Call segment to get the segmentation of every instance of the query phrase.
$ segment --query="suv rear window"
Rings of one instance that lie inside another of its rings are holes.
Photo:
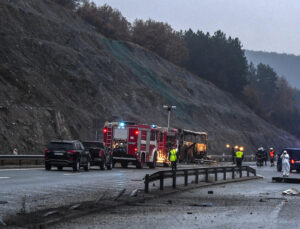
[[[74,148],[72,143],[64,143],[56,142],[52,142],[48,145],[48,149],[52,150],[59,149],[72,150]]]
[[[288,153],[291,159],[292,158],[298,160],[300,160],[300,150],[287,150]]]
[[[103,143],[93,142],[84,142],[82,143],[85,148],[103,148]]]

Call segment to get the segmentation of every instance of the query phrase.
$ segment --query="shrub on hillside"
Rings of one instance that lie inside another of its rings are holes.
[[[181,64],[187,59],[188,53],[185,42],[181,34],[181,33],[174,31],[170,25],[166,23],[157,22],[150,19],[146,21],[140,20],[135,20],[132,29],[132,41],[156,53],[166,59],[176,64]]]
[[[126,40],[130,40],[130,23],[122,15],[120,11],[111,7],[105,4],[99,8],[94,2],[84,1],[80,7],[78,8],[77,12],[85,21],[94,26],[99,32],[108,37],[114,39]]]

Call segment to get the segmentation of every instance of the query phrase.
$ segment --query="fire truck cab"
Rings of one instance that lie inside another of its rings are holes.
[[[125,168],[127,167],[129,163],[136,165],[137,168],[143,168],[146,163],[150,168],[156,168],[158,143],[157,139],[158,135],[158,129],[153,125],[137,124],[133,122],[106,122],[103,131],[103,142],[106,146],[108,148],[112,149],[113,153],[113,162],[114,164],[118,162],[122,164],[120,165]]]

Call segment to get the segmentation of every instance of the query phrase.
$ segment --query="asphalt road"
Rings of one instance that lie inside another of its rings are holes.
[[[62,172],[54,168],[50,171],[46,171],[42,168],[20,169],[0,169],[0,218],[4,218],[8,215],[13,215],[24,210],[30,212],[48,208],[52,208],[84,201],[96,200],[101,195],[105,194],[106,198],[114,197],[122,190],[126,188],[128,194],[135,189],[144,189],[143,179],[146,174],[150,174],[157,171],[170,168],[157,167],[156,169],[136,169],[134,165],[126,169],[117,167],[109,171],[108,170],[102,171],[95,167],[87,173],[82,168],[80,172],[73,172],[71,168],[65,168]]]
[[[149,228],[153,229],[160,228],[172,228],[176,229],[183,228],[250,228],[299,228],[300,222],[300,196],[283,196],[282,191],[292,187],[296,188],[300,191],[300,184],[271,183],[271,177],[282,175],[273,168],[267,167],[257,168],[258,174],[264,175],[264,179],[250,181],[216,186],[183,192],[153,200],[122,207],[97,214],[91,215],[53,226],[52,229],[63,228],[105,228],[109,229],[114,228]],[[290,174],[291,177],[300,177],[300,174]],[[213,194],[208,194],[208,191],[213,191]],[[204,204],[208,207],[200,206]]]

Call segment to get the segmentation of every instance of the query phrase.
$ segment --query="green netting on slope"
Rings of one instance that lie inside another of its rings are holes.
[[[192,124],[192,122],[186,112],[190,111],[191,105],[180,99],[176,97],[163,81],[137,58],[133,56],[131,51],[128,48],[123,42],[108,40],[110,39],[103,38],[103,43],[108,51],[120,62],[128,67],[132,72],[135,75],[143,82],[147,85],[154,91],[162,96],[166,100],[168,104],[176,105],[178,109],[174,113],[179,119],[183,120]]]

